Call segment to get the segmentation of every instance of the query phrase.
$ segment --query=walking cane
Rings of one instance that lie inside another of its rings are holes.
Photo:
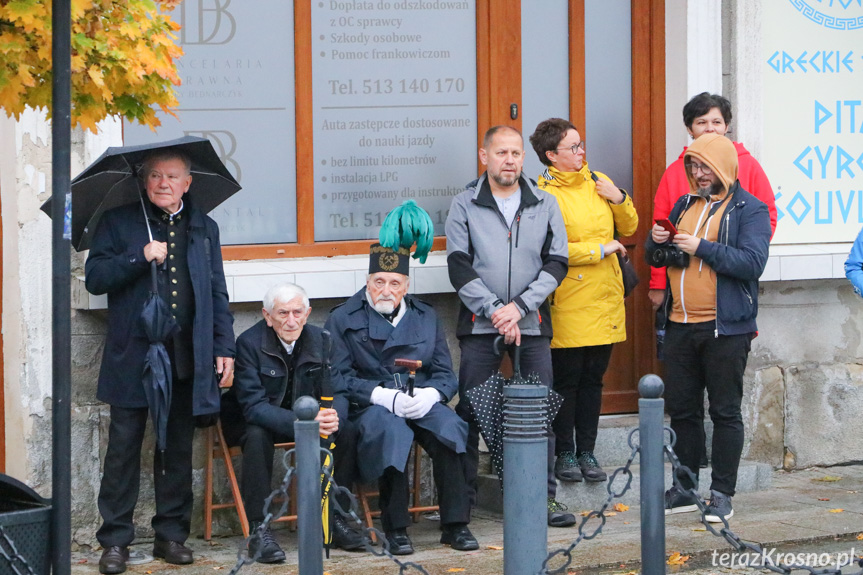
[[[404,359],[394,359],[394,365],[398,367],[405,367],[409,370],[408,393],[409,396],[414,396],[414,391],[415,377],[416,371],[422,367],[422,361],[418,360]]]

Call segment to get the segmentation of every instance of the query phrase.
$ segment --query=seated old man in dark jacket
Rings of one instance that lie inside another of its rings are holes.
[[[264,318],[238,337],[234,385],[223,397],[221,417],[227,444],[242,446],[243,456],[241,492],[251,528],[256,530],[265,517],[264,501],[270,493],[275,443],[293,441],[296,416],[292,409],[295,400],[305,394],[320,399],[332,395],[332,407],[322,408],[316,418],[320,425],[320,433],[335,438],[333,477],[338,485],[350,487],[353,481],[355,465],[356,434],[348,419],[348,405],[342,380],[336,371],[332,369],[329,392],[323,370],[322,328],[306,324],[311,310],[309,299],[303,288],[292,283],[283,283],[270,288],[264,297],[262,314]],[[253,539],[248,553],[252,556],[260,549],[259,563],[273,563],[285,560],[285,555],[268,528],[262,535],[259,543]],[[362,537],[347,525],[342,517],[333,513],[333,544],[348,551],[362,547]],[[348,509],[347,500],[341,506]]]
[[[357,425],[359,470],[365,482],[378,481],[382,524],[392,554],[410,555],[414,550],[406,531],[410,518],[408,511],[408,483],[405,471],[412,442],[415,438],[432,458],[441,514],[442,542],[458,550],[475,550],[479,545],[467,526],[470,520],[470,507],[465,475],[465,447],[468,426],[445,404],[454,396],[458,386],[443,328],[431,306],[407,294],[409,283],[409,252],[405,249],[395,252],[376,243],[371,249],[370,267],[366,286],[333,311],[325,327],[333,334],[333,368],[339,371],[347,386],[351,421]],[[422,362],[411,391],[407,368],[395,366],[395,359],[418,360]]]

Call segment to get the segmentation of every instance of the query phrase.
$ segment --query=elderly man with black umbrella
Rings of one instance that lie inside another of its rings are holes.
[[[149,343],[140,315],[150,292],[152,261],[157,265],[157,292],[165,300],[178,327],[165,343],[170,360],[171,386],[165,450],[154,462],[156,513],[151,522],[155,532],[154,555],[176,565],[193,563],[192,552],[184,544],[189,534],[192,505],[192,441],[196,424],[214,423],[220,407],[218,384],[227,380],[233,371],[234,338],[217,224],[194,205],[187,194],[193,182],[192,161],[178,146],[157,149],[146,154],[139,172],[147,198],[106,211],[96,226],[86,265],[86,287],[92,294],[108,294],[108,330],[96,397],[111,405],[110,433],[98,503],[103,522],[96,535],[104,550],[98,566],[101,573],[122,573],[126,568],[129,545],[134,537],[133,515],[138,496],[141,450],[149,409],[142,378]],[[190,195],[207,194],[207,189],[199,189]]]

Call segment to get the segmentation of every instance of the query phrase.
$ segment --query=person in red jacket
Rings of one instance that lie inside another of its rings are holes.
[[[683,120],[690,137],[694,140],[706,133],[715,133],[725,136],[732,118],[731,102],[720,95],[703,92],[693,97],[683,108]],[[744,189],[766,204],[769,211],[771,226],[771,238],[777,223],[777,213],[774,194],[769,181],[762,167],[758,162],[740,142],[733,142],[738,154],[738,180]],[[684,166],[684,155],[687,148],[683,149],[678,159],[669,165],[662,177],[654,201],[654,219],[667,218],[676,200],[691,191]],[[664,298],[666,283],[666,268],[651,268],[651,277],[648,294],[654,309],[659,308]]]

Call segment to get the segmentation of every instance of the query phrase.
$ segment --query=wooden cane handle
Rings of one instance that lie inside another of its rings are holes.
[[[394,359],[394,366],[405,367],[414,372],[418,370],[422,367],[422,360],[400,359]]]

